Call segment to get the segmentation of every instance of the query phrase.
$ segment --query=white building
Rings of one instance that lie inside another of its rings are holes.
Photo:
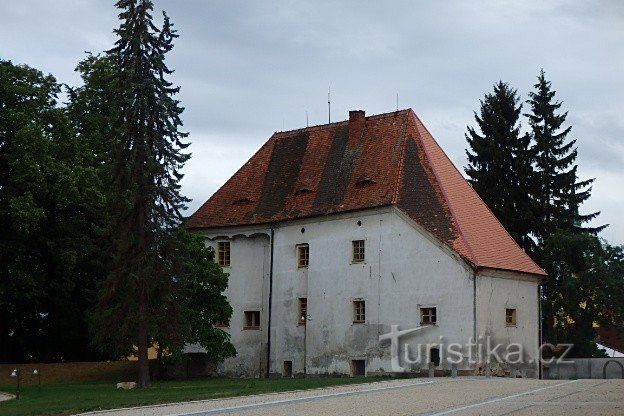
[[[521,250],[450,161],[411,109],[367,117],[363,111],[351,111],[348,121],[274,134],[264,146],[188,220],[188,227],[204,234],[230,277],[227,295],[235,312],[226,327],[239,354],[220,365],[220,372],[241,375],[260,375],[269,374],[390,373],[398,371],[392,364],[391,342],[378,340],[396,324],[400,330],[429,325],[400,339],[398,363],[406,371],[425,369],[432,360],[442,369],[449,369],[445,344],[460,343],[463,360],[458,368],[473,371],[479,367],[477,350],[464,347],[472,340],[490,338],[492,344],[521,344],[523,362],[529,376],[536,376],[539,335],[538,285],[546,274]],[[418,344],[423,344],[422,362],[408,365],[403,355],[407,344],[415,358]]]

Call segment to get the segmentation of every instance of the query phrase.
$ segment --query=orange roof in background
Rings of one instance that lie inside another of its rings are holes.
[[[246,164],[188,219],[186,227],[197,229],[268,223],[391,205],[396,206],[425,229],[477,267],[514,271],[544,276],[545,272],[524,253],[449,159],[412,110],[407,110],[366,117],[363,111],[350,112],[350,120],[293,131],[275,133]]]

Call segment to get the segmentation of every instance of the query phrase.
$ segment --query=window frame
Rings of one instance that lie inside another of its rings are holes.
[[[217,241],[217,263],[222,267],[231,267],[231,241]]]
[[[305,269],[309,268],[309,244],[305,243],[304,244],[300,244],[296,245],[297,251],[297,268],[300,269],[305,268]]]
[[[355,324],[366,323],[366,303],[364,299],[352,299],[353,317],[353,323]]]
[[[439,321],[438,316],[437,305],[426,305],[419,307],[420,317],[420,325],[438,325]],[[425,321],[425,317],[427,317],[428,321]],[[433,322],[431,319],[433,316]],[[427,311],[428,313],[424,313]],[[433,311],[433,313],[430,312]]]
[[[351,264],[358,264],[365,263],[366,259],[365,250],[366,246],[364,238],[357,240],[352,240],[352,253]]]
[[[307,297],[301,297],[299,298],[298,299],[298,324],[301,325],[306,325],[307,321]]]
[[[243,330],[260,330],[261,321],[261,315],[259,310],[244,310],[244,315]],[[250,318],[252,319],[248,319],[248,315]],[[250,323],[253,325],[248,325]]]
[[[230,318],[226,318],[225,320],[222,318],[219,319],[219,320],[213,323],[213,327],[218,328],[229,328],[230,326]]]
[[[516,327],[517,325],[517,308],[507,308],[506,306],[505,311],[505,326],[508,327]],[[507,319],[511,317],[511,322]]]

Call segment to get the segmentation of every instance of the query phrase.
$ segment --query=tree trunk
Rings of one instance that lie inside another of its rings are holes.
[[[149,346],[148,339],[147,306],[146,295],[142,289],[140,296],[139,309],[139,315],[138,319],[139,323],[138,334],[138,384],[140,388],[145,388],[151,386],[150,380],[149,365],[148,350]]]
[[[158,341],[157,348],[156,362],[153,367],[152,378],[154,380],[160,380],[163,373],[162,351],[161,343],[159,342]]]

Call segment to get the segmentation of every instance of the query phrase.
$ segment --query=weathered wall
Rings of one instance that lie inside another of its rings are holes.
[[[266,362],[266,333],[268,314],[268,286],[270,267],[270,235],[268,231],[261,230],[248,234],[221,234],[211,235],[207,241],[208,245],[216,249],[218,241],[231,241],[231,266],[223,268],[230,276],[226,295],[234,311],[228,328],[223,328],[231,335],[231,340],[237,351],[237,356],[227,360],[219,366],[219,371],[231,375],[259,376],[265,372]],[[260,329],[244,329],[244,311],[255,311],[260,311],[261,325]],[[190,351],[194,351],[198,348],[191,348]]]
[[[414,342],[437,343],[442,335],[448,342],[469,337],[472,326],[472,315],[465,312],[472,310],[472,285],[467,268],[432,239],[425,238],[394,208],[388,209],[280,226],[275,235],[275,264],[273,308],[275,339],[279,341],[272,350],[272,369],[277,372],[281,370],[284,360],[292,360],[294,373],[302,373],[305,360],[308,374],[351,373],[351,359],[365,359],[367,372],[390,372],[389,345],[379,343],[379,335],[389,332],[390,324],[400,325],[401,330],[420,325],[419,305],[435,305],[438,309],[439,324],[421,332],[412,338]],[[308,270],[297,269],[296,244],[309,243],[310,262]],[[366,258],[365,263],[352,263],[352,240],[365,240]],[[307,297],[310,319],[306,325],[297,325],[298,297]],[[366,301],[366,323],[353,323],[353,302],[356,298]],[[306,342],[304,357],[304,337]]]
[[[400,330],[420,326],[420,306],[433,306],[437,308],[438,324],[402,339],[414,348],[416,344],[431,344],[467,343],[473,335],[474,324],[473,271],[451,250],[422,229],[394,206],[358,212],[274,224],[274,254],[272,320],[271,372],[281,374],[284,361],[292,361],[294,374],[303,373],[305,366],[308,374],[351,373],[351,359],[365,359],[367,374],[391,372],[389,342],[379,343],[379,335],[390,332],[390,325],[399,325]],[[230,285],[226,294],[235,310],[228,330],[238,351],[238,357],[226,361],[218,368],[222,373],[258,375],[265,371],[270,253],[270,227],[213,230],[207,235],[209,244],[216,247],[216,242],[226,239],[231,241]],[[488,297],[479,297],[479,333],[491,332],[505,339],[520,339],[531,343],[537,339],[521,335],[527,331],[537,332],[536,288],[522,282],[485,276],[479,278],[479,293],[493,294],[492,313],[488,312]],[[513,330],[504,327],[504,302],[512,302],[518,305],[520,327]],[[262,326],[260,330],[243,330],[243,310],[261,310]],[[365,240],[366,258],[365,263],[352,263],[352,240]],[[366,301],[366,323],[353,323],[353,302],[356,298]],[[297,244],[309,244],[309,268],[297,268]],[[309,320],[306,325],[301,325],[298,318],[298,298],[307,298]],[[502,307],[502,313],[499,326],[497,313]],[[464,357],[468,359],[468,351],[464,349]]]
[[[527,368],[529,377],[537,377],[538,364],[536,359],[538,355],[539,337],[539,322],[538,283],[536,279],[506,272],[489,270],[481,272],[477,275],[477,331],[483,342],[487,342],[489,336],[493,349],[498,343],[502,346],[496,351],[502,355],[508,352],[518,351],[518,349],[508,348],[510,344],[518,344],[522,346],[523,364],[518,366]],[[516,309],[517,319],[516,325],[512,326],[506,325],[505,312],[507,308]],[[512,361],[516,358],[512,356]]]

